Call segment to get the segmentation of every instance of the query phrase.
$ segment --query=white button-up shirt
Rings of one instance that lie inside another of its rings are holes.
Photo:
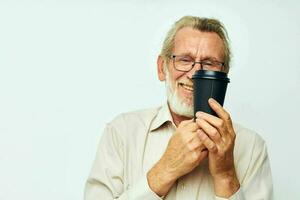
[[[162,156],[172,135],[175,131],[176,127],[172,119],[167,103],[164,106],[157,108],[132,112],[119,115],[112,122],[108,123],[103,133],[92,169],[87,181],[85,191],[85,200],[111,200],[113,199],[124,200],[220,200],[225,199],[215,196],[212,178],[208,169],[208,163],[206,158],[199,166],[189,173],[179,178],[165,197],[158,197],[150,188],[147,181],[146,174],[152,167]],[[234,150],[234,157],[236,172],[241,186],[239,190],[228,199],[232,200],[271,200],[273,195],[272,186],[272,180],[270,166],[265,142],[259,135],[254,132],[234,123],[234,129],[236,134],[236,138]]]

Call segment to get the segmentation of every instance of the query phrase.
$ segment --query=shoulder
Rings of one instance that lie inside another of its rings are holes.
[[[150,108],[138,110],[122,113],[116,116],[114,119],[107,123],[106,127],[109,127],[114,129],[116,133],[122,137],[126,137],[129,135],[127,134],[133,135],[137,133],[140,133],[147,132],[149,126],[152,121],[156,116],[158,112],[161,107],[153,107],[155,108]]]
[[[161,107],[154,107],[156,108],[151,108],[138,110],[122,113],[116,116],[113,120],[108,123],[108,125],[114,126],[123,125],[129,125],[132,123],[147,123],[147,121],[151,120],[157,115],[158,111]]]
[[[235,152],[237,156],[241,159],[251,158],[252,157],[256,154],[256,155],[260,154],[264,151],[266,151],[266,144],[264,138],[255,131],[245,127],[239,124],[234,123],[234,128],[236,135],[235,148]]]
[[[247,182],[256,175],[255,174],[262,170],[270,170],[269,164],[268,157],[267,147],[265,141],[259,134],[252,130],[244,127],[240,125],[235,124],[234,126],[236,134],[236,141],[235,145],[234,150],[235,165],[237,170],[237,174],[241,183],[243,184]],[[265,172],[268,173],[270,172]],[[262,177],[265,178],[267,177]]]
[[[234,150],[235,165],[237,169],[237,173],[239,178],[243,182],[247,174],[253,167],[257,163],[256,165],[259,166],[259,160],[263,160],[267,157],[266,145],[264,140],[259,134],[254,131],[239,124],[234,124],[234,128],[236,135],[235,145]]]
[[[245,127],[239,124],[235,123],[233,125],[236,135],[236,141],[238,145],[239,143],[244,146],[249,146],[247,147],[254,145],[260,147],[264,146],[265,142],[265,140],[255,131],[251,129]]]

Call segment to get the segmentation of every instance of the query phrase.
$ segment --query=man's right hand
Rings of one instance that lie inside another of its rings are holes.
[[[192,119],[190,120],[182,121],[179,125],[174,134],[169,141],[167,148],[165,152],[159,161],[150,170],[147,175],[148,183],[153,192],[154,192],[159,196],[165,196],[178,178],[190,172],[202,162],[208,153],[198,136],[197,131],[199,128],[197,124]]]

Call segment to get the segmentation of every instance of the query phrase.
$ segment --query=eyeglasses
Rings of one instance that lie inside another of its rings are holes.
[[[199,63],[201,67],[201,69],[205,70],[218,71],[223,71],[224,69],[224,63],[222,62],[217,61],[208,59],[199,61],[197,62],[190,56],[184,55],[172,55],[173,63],[175,69],[179,71],[186,72],[190,71],[196,64],[196,63]]]

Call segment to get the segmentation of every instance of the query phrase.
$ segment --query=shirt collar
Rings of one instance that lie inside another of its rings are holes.
[[[154,118],[152,123],[150,127],[150,131],[154,131],[154,130],[159,128],[164,124],[167,122],[171,122],[173,126],[175,126],[176,127],[173,121],[168,104],[167,101],[166,103],[162,105],[158,111],[158,112],[155,118]]]

